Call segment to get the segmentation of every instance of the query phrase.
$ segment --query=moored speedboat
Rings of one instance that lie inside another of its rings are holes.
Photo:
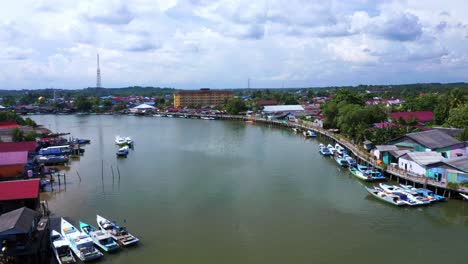
[[[338,165],[339,165],[343,168],[348,168],[348,166],[349,166],[347,161],[344,158],[337,156],[336,155],[335,159]]]
[[[411,205],[426,205],[430,203],[431,202],[427,199],[423,197],[414,196],[412,191],[408,191],[402,188],[397,186],[393,186],[382,183],[378,185],[385,191],[389,193],[393,193],[393,194],[402,196],[402,200],[406,201]],[[404,197],[400,194],[403,194],[407,197]]]
[[[331,144],[328,144],[327,147],[332,154],[335,154],[336,150]]]
[[[349,170],[351,174],[359,179],[366,181],[372,181],[371,177],[367,174],[359,170],[355,167],[349,167]]]
[[[353,158],[346,154],[346,155],[343,156],[343,157],[347,162],[349,167],[354,167],[358,164],[357,163]]]
[[[127,144],[125,138],[120,136],[116,136],[115,139],[115,143],[118,145],[123,145]]]
[[[329,149],[325,147],[321,147],[319,151],[321,155],[326,156],[331,156],[332,154],[329,150]]]
[[[400,199],[400,197],[395,195],[386,193],[381,190],[380,190],[377,188],[371,188],[365,187],[369,194],[370,194],[374,197],[384,202],[389,203],[396,206],[403,206],[408,204],[406,203]]]
[[[404,185],[400,184],[401,188],[402,188],[406,190],[410,190],[417,193],[418,195],[422,195],[423,196],[427,199],[432,202],[440,201],[444,201],[446,200],[444,196],[438,195],[433,192],[433,191],[423,188],[417,188],[413,187],[410,185]]]
[[[104,231],[98,229],[93,226],[80,221],[80,230],[90,236],[96,246],[107,252],[113,252],[119,249],[120,247],[112,238],[110,234]]]
[[[310,130],[307,131],[309,137],[317,137],[317,135],[314,131]]]
[[[104,231],[110,234],[115,241],[121,245],[126,246],[133,245],[139,242],[139,239],[127,232],[125,228],[117,226],[114,222],[108,220],[101,216],[97,215],[97,223],[100,228]]]
[[[104,255],[93,246],[93,241],[86,233],[80,232],[72,225],[64,219],[62,217],[61,222],[61,232],[65,239],[67,239],[70,243],[70,247],[75,255],[82,261],[90,261],[100,258]]]
[[[126,137],[125,140],[126,144],[129,145],[133,145],[134,144],[134,140],[129,137]]]
[[[70,248],[70,244],[68,240],[64,239],[64,237],[58,232],[54,230],[52,230],[50,236],[50,240],[53,253],[55,255],[56,259],[59,264],[67,264],[76,263],[76,261],[74,257]]]
[[[129,151],[129,147],[127,146],[123,146],[123,147],[119,149],[116,153],[117,156],[120,157],[126,157],[128,155]]]

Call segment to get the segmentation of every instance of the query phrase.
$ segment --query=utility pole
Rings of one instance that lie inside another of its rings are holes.
[[[96,86],[97,88],[101,88],[101,76],[100,67],[99,58],[99,54],[97,54],[97,71],[96,82]]]

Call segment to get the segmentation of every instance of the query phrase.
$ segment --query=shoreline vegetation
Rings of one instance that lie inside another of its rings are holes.
[[[18,118],[19,114],[44,114],[111,115],[118,114],[125,115],[158,116],[233,119],[282,125],[304,129],[312,129],[346,146],[365,162],[398,177],[402,177],[402,172],[386,164],[376,164],[376,159],[372,160],[368,150],[364,152],[361,145],[365,142],[372,142],[374,146],[384,144],[411,133],[425,131],[436,127],[459,128],[462,132],[456,135],[459,141],[468,141],[468,83],[452,83],[448,84],[369,85],[361,85],[353,87],[298,88],[276,89],[230,89],[235,96],[218,105],[190,105],[182,107],[173,107],[173,94],[181,90],[170,88],[139,87],[117,88],[88,88],[80,90],[46,89],[40,90],[0,91],[1,103],[5,106],[0,113],[0,121],[11,121],[34,128],[39,127],[29,118]],[[305,111],[279,113],[267,113],[263,111],[266,105],[300,105]],[[31,133],[27,135],[18,131],[14,131],[14,142],[33,138],[39,135]],[[452,183],[442,186],[434,183],[434,186],[458,190],[463,184],[456,185]],[[419,113],[429,114],[430,118],[423,121]],[[140,105],[149,106],[142,111],[136,108]]]

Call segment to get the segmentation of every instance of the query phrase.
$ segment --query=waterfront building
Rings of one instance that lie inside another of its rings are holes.
[[[393,140],[390,144],[395,145],[401,149],[408,149],[412,151],[418,152],[435,151],[440,153],[445,158],[453,158],[463,156],[467,156],[468,152],[467,143],[459,140],[449,134],[442,131],[438,129],[432,129],[425,131],[419,132],[406,134],[405,136]]]
[[[28,151],[15,151],[13,152],[0,152],[0,180],[10,178],[24,176],[24,166],[28,160]]]
[[[374,156],[377,160],[381,160],[383,163],[388,165],[389,164],[392,162],[390,151],[395,151],[399,150],[397,146],[393,145],[376,145],[374,151]]]
[[[430,164],[426,166],[425,176],[428,178],[438,182],[455,183],[461,183],[468,182],[468,157],[459,157],[457,158],[449,159],[445,159],[441,161]]]
[[[274,105],[270,106],[265,106],[263,110],[262,111],[262,115],[269,119],[273,120],[284,119],[292,118],[296,116],[301,116],[305,115],[305,109],[300,105]]]
[[[2,181],[0,181],[0,213],[6,212],[25,206],[34,210],[38,208],[39,204],[39,187],[40,179],[30,179],[28,180]]]
[[[440,153],[432,151],[427,152],[410,152],[405,154],[398,159],[398,167],[403,170],[411,174],[422,176],[425,176],[428,165],[433,164],[440,162],[444,159]]]
[[[48,247],[49,230],[48,217],[41,217],[41,214],[36,211],[23,207],[0,215],[0,241],[2,241],[1,250],[0,263],[47,263],[46,260],[50,258],[47,253]],[[10,260],[7,262],[6,259]]]
[[[194,91],[182,91],[174,94],[174,107],[178,108],[190,106],[202,107],[207,106],[214,106],[224,104],[226,100],[233,98],[234,96],[233,92],[229,91],[219,90],[202,89]]]
[[[420,124],[422,125],[433,120],[434,117],[433,112],[429,111],[418,111],[414,112],[394,112],[390,114],[391,118],[396,121],[400,119],[401,118],[406,122],[410,121],[415,120]]]

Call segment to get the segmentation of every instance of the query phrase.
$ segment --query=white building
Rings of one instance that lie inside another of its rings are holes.
[[[444,157],[440,153],[433,151],[427,152],[412,152],[405,154],[398,159],[398,167],[401,169],[413,174],[426,176],[427,166],[431,164],[443,161]]]

